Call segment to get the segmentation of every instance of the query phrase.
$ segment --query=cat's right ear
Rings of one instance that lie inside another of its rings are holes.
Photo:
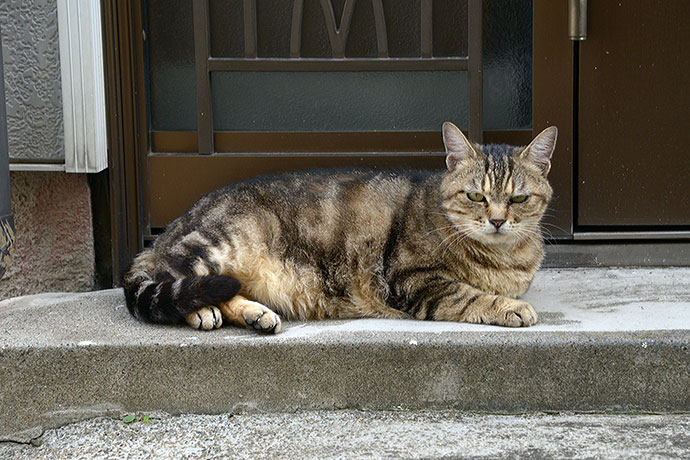
[[[447,154],[446,158],[447,170],[452,171],[456,168],[458,164],[470,158],[478,156],[471,144],[464,135],[460,129],[450,122],[445,122],[442,127],[443,139]]]

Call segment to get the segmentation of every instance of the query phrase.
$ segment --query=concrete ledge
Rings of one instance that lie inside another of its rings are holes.
[[[25,441],[50,428],[84,418],[127,411],[164,411],[172,414],[335,409],[452,409],[493,412],[559,411],[640,411],[663,412],[690,411],[690,268],[630,270],[626,269],[548,270],[540,272],[526,298],[536,306],[542,322],[533,328],[509,329],[478,325],[391,320],[359,320],[285,324],[285,331],[277,336],[264,336],[230,327],[206,333],[183,327],[140,324],[128,315],[121,289],[81,294],[47,294],[0,301],[0,375],[3,387],[0,397],[0,439]]]

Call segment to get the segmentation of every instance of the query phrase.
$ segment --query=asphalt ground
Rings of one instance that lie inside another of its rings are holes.
[[[137,414],[138,420],[128,424],[117,418],[101,417],[46,431],[37,441],[41,446],[0,442],[0,458],[7,460],[110,459],[319,459],[516,459],[690,459],[690,415],[527,414],[523,415],[491,415],[445,411],[423,412],[369,412],[348,410],[301,412],[286,414],[239,414],[170,416],[165,414]],[[140,421],[145,415],[150,415],[147,422]]]

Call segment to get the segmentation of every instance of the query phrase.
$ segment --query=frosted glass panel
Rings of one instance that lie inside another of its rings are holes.
[[[483,39],[484,103],[484,129],[530,129],[532,125],[532,0],[485,0]]]
[[[438,130],[440,122],[449,119],[467,129],[467,110],[466,73],[438,71],[434,72],[388,72],[216,73],[212,74],[215,129],[220,130],[318,130]],[[484,88],[484,129],[530,129],[532,121],[532,0],[484,0],[483,40]],[[147,40],[149,57],[151,117],[153,130],[196,130],[196,117],[193,28],[191,2],[184,0],[147,0]],[[420,57],[420,0],[383,0],[390,56]],[[467,1],[434,0],[433,50],[435,56],[467,54]],[[242,0],[210,0],[211,51],[213,55],[241,57],[244,49]],[[257,0],[258,56],[288,57],[291,3]],[[370,1],[357,1],[346,49],[346,56],[375,56],[376,46]],[[319,0],[306,0],[301,51],[303,56],[332,56]],[[341,12],[344,1],[334,1],[337,18]]]
[[[197,130],[193,31],[191,2],[184,0],[148,0],[148,26],[146,36],[149,54],[151,121],[153,130]]]
[[[214,73],[212,77],[214,124],[215,130],[226,131],[351,131],[402,130],[439,130],[445,120],[455,120],[462,125],[467,123],[467,73],[454,71],[416,72],[248,72]]]

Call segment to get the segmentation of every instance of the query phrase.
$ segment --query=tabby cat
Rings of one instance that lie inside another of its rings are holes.
[[[138,254],[124,280],[127,305],[134,317],[153,323],[175,323],[183,319],[192,327],[208,330],[220,327],[224,321],[272,334],[281,331],[281,319],[368,318],[410,318],[517,326],[535,325],[538,315],[529,303],[515,299],[527,290],[544,254],[539,224],[553,192],[546,178],[557,137],[556,127],[545,128],[527,147],[471,144],[456,126],[447,122],[443,126],[447,171],[326,170],[266,176],[227,186],[204,196],[181,217],[172,222],[152,247]]]

